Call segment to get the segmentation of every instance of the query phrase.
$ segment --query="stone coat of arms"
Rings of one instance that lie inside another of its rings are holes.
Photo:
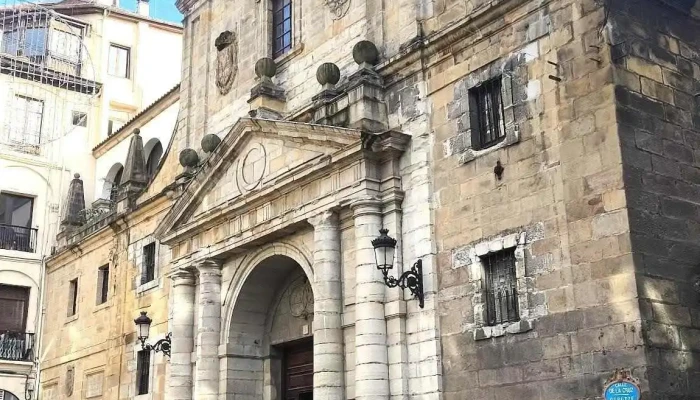
[[[343,17],[348,12],[350,5],[350,0],[324,0],[324,4],[330,9],[335,19],[339,19]]]
[[[216,84],[221,94],[224,95],[228,93],[232,87],[234,81],[238,71],[237,60],[237,41],[234,33],[230,31],[224,31],[219,35],[215,41],[215,46],[217,50],[216,65]]]

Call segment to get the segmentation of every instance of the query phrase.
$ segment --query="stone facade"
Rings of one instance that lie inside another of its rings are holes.
[[[350,1],[293,0],[291,50],[273,60],[270,40],[271,2],[192,1],[177,2],[186,16],[179,124],[156,179],[92,236],[78,237],[50,262],[49,289],[63,295],[60,287],[110,253],[104,249],[117,243],[127,285],[115,293],[117,325],[104,353],[106,398],[132,398],[135,339],[130,319],[141,309],[151,312],[159,334],[173,332],[171,359],[156,357],[152,398],[273,400],[290,391],[284,382],[288,347],[313,337],[311,379],[304,388],[322,399],[599,399],[606,379],[619,367],[639,379],[644,396],[657,399],[694,398],[698,294],[692,291],[696,225],[694,125],[695,43],[696,8],[654,0],[610,4],[593,1]],[[397,239],[392,275],[397,277],[418,260],[422,260],[425,308],[406,291],[388,287],[376,264],[371,241],[384,227]],[[493,258],[507,254],[512,263],[513,307],[506,318],[494,319],[488,281]],[[483,145],[478,96],[490,86],[489,98],[501,100],[502,138],[492,146]],[[88,382],[98,370],[65,338],[52,355],[56,368],[45,372],[47,384],[55,383],[67,360],[75,360],[77,375]],[[150,241],[159,242],[157,286],[138,287],[138,259]],[[220,55],[214,39],[221,37],[237,50]],[[47,325],[67,336],[61,317]],[[220,88],[232,72],[231,88]]]

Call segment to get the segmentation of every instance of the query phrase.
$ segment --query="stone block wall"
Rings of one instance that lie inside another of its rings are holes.
[[[648,368],[649,391],[653,399],[698,398],[700,372],[700,296],[692,285],[698,282],[700,253],[700,128],[697,93],[700,86],[700,24],[696,1],[630,1],[623,4],[612,4],[610,10],[611,52],[616,71],[615,92],[624,174],[625,195],[628,209],[631,241]]]
[[[436,195],[436,243],[438,255],[438,302],[441,332],[445,399],[483,398],[560,399],[594,398],[601,395],[603,383],[615,368],[628,368],[646,384],[646,364],[623,180],[622,160],[617,132],[614,78],[605,32],[607,14],[600,3],[589,1],[505,2],[486,4],[471,14],[474,34],[453,45],[431,68],[428,91],[430,97],[432,130],[435,134],[433,175]],[[477,152],[471,147],[468,90],[500,70],[513,84],[504,103],[506,131],[513,130],[500,145]],[[482,257],[504,248],[514,248],[520,322],[489,327],[483,321]],[[493,171],[499,161],[504,170],[500,180]]]

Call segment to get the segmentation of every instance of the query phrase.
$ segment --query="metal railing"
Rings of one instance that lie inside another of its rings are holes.
[[[0,333],[0,359],[15,361],[24,361],[31,362],[33,358],[34,344],[34,333],[6,331]]]
[[[37,235],[38,229],[2,224],[0,224],[0,249],[5,250],[11,250],[34,253],[36,251]]]

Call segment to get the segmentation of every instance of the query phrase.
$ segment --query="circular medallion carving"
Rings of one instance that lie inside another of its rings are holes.
[[[267,157],[265,147],[258,143],[255,143],[241,159],[238,163],[237,183],[241,191],[249,191],[254,189],[259,186],[265,174],[267,166]]]
[[[313,294],[311,288],[306,279],[304,279],[295,283],[289,290],[289,302],[290,312],[293,317],[299,318],[308,319],[309,315],[313,314]]]

